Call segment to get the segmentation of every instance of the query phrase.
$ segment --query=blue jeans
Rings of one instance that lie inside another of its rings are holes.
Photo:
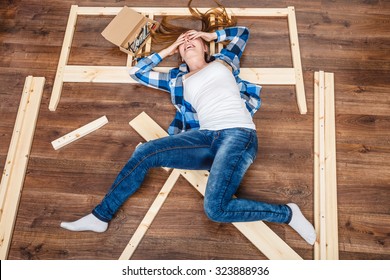
[[[245,173],[256,157],[257,149],[257,136],[255,130],[243,128],[233,128],[216,131],[204,130],[193,130],[147,142],[137,147],[132,156],[118,175],[111,188],[99,205],[96,206],[92,213],[102,221],[109,222],[120,207],[141,185],[149,169],[156,167],[166,167],[193,170],[211,170],[206,188],[204,202],[204,209],[207,216],[212,220],[218,222],[245,222],[261,220],[280,223],[287,223],[291,220],[292,210],[286,205],[278,205],[240,198],[233,198]]]

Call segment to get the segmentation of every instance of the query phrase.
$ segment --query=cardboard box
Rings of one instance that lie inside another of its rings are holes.
[[[155,30],[158,26],[158,22],[150,19],[142,15],[129,7],[125,6],[118,14],[101,33],[105,39],[118,46],[119,46],[120,50],[124,52],[129,54],[134,55],[138,54],[142,49],[150,35],[151,30]]]

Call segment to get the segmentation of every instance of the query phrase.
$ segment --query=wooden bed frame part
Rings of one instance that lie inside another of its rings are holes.
[[[115,17],[123,7],[80,7],[76,5],[72,5],[71,7],[59,61],[51,96],[49,107],[50,111],[55,111],[60,100],[62,88],[64,82],[122,83],[136,83],[127,73],[127,68],[132,66],[132,58],[129,54],[126,66],[99,66],[67,65],[74,34],[76,27],[78,15],[89,16],[111,15]],[[291,68],[241,68],[241,72],[240,76],[244,79],[257,84],[266,85],[295,85],[297,104],[301,114],[306,114],[307,110],[302,69],[295,12],[294,7],[290,6],[286,8],[227,8],[228,13],[240,17],[264,17],[287,18],[288,24],[293,67]],[[145,7],[130,7],[133,9],[152,19],[156,16],[168,15],[189,16],[190,14],[188,8],[169,8],[165,7],[161,8]],[[168,71],[170,67],[156,67],[156,71]],[[213,53],[216,49],[215,43],[211,41],[210,50]],[[150,51],[151,43],[149,40],[145,48]],[[199,8],[200,12],[205,12],[209,8]],[[218,43],[217,48],[223,47]]]
[[[327,260],[339,260],[338,232],[337,190],[336,161],[336,144],[335,121],[334,77],[334,74],[321,71],[314,73],[314,222],[318,237],[314,247],[314,259]]]
[[[4,260],[7,258],[17,214],[18,210],[19,202],[22,191],[32,144],[39,112],[43,91],[45,81],[45,77],[38,77],[28,76],[26,78],[14,127],[2,177],[0,187],[0,259]]]

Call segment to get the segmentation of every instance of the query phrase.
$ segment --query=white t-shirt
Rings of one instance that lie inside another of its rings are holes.
[[[255,129],[251,114],[247,109],[244,101],[240,96],[240,91],[233,75],[227,67],[218,62],[211,62],[206,67],[184,79],[183,83],[184,87],[184,99],[191,104],[197,113],[200,125],[200,129],[206,130],[217,130],[240,127],[246,128]]]

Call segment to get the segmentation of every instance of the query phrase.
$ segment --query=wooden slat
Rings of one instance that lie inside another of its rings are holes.
[[[336,145],[335,122],[335,110],[334,87],[334,77],[333,73],[325,73],[325,148],[325,159],[326,193],[326,216],[327,220],[326,225],[326,255],[328,260],[339,260],[338,232],[337,190],[336,165]]]
[[[319,70],[319,134],[319,170],[320,208],[320,259],[326,259],[326,203],[326,188],[325,165],[325,103],[325,91],[324,72]]]
[[[131,79],[128,73],[128,68],[124,66],[68,66],[65,67],[63,82],[82,82],[105,83],[137,83],[132,79]],[[264,85],[295,85],[295,73],[294,68],[241,68],[240,78]],[[156,71],[168,72],[171,67],[155,67]]]
[[[126,67],[132,67],[133,65],[133,55],[129,54],[127,54]]]
[[[57,69],[56,75],[52,91],[49,106],[49,111],[55,111],[58,105],[61,95],[62,88],[63,82],[64,69],[68,61],[74,33],[76,25],[77,19],[77,15],[78,5],[72,5],[71,7],[69,16],[62,47],[58,64]]]
[[[301,257],[277,235],[264,224],[262,221],[246,223],[232,223],[237,228],[266,256],[271,259],[301,259]],[[130,125],[144,138],[148,141],[168,135],[159,125],[144,112],[130,122]],[[208,171],[181,171],[181,175],[185,178],[203,195],[204,195],[208,177]]]
[[[316,230],[316,233],[319,238],[320,235],[320,201],[319,173],[320,166],[319,161],[319,72],[315,72],[314,75],[314,226]],[[319,261],[320,257],[320,238],[317,239],[314,245],[314,259]]]
[[[1,203],[0,220],[0,259],[5,260],[7,257],[15,222],[21,193],[27,168],[32,143],[39,111],[45,81],[45,77],[35,77],[29,76],[26,79],[18,111],[4,170],[0,186],[0,199]]]
[[[240,77],[253,83],[257,83],[263,85],[293,85],[296,83],[294,69],[292,68],[240,68]]]
[[[147,40],[145,46],[145,51],[146,53],[150,53],[151,52],[152,42],[152,37],[150,36]],[[152,13],[148,13],[147,16],[149,19],[154,20],[154,14]]]
[[[10,174],[13,169],[14,162],[15,162],[14,158],[16,157],[16,152],[18,151],[17,146],[18,146],[23,128],[25,117],[25,109],[28,103],[29,96],[30,90],[32,86],[33,78],[32,76],[26,77],[24,88],[22,93],[17,116],[15,123],[13,132],[12,137],[8,151],[6,162],[4,169],[1,183],[0,194],[0,210],[1,208],[0,216],[3,210],[7,192],[8,188],[9,181],[11,178]],[[0,219],[1,220],[1,215]]]
[[[148,141],[168,136],[168,133],[156,123],[155,122],[151,117],[144,112],[142,112],[135,118],[129,122],[129,125],[139,133],[144,139]]]
[[[300,53],[297,25],[296,20],[295,11],[294,7],[288,7],[288,21],[290,41],[292,56],[293,66],[295,70],[296,84],[295,86],[296,90],[296,95],[298,107],[301,114],[306,114],[307,112],[306,98],[305,93],[302,68]]]
[[[244,17],[246,16],[250,17],[254,16],[263,17],[287,17],[288,13],[288,9],[284,8],[226,8],[227,12],[238,16]],[[157,16],[165,15],[180,16],[189,16],[190,13],[187,7],[183,8],[160,7],[130,7],[140,13],[151,13]],[[77,12],[78,15],[85,15],[94,16],[105,15],[109,16],[110,15],[114,16],[118,14],[122,7],[78,7]],[[203,13],[211,8],[199,8],[199,11]]]
[[[334,80],[333,73],[326,73],[323,71],[315,72],[314,85],[314,91],[315,97],[314,104],[315,108],[314,117],[315,123],[314,130],[315,146],[314,171],[314,181],[315,227],[319,236],[319,243],[315,244],[314,259],[327,259],[334,260],[339,258],[338,237],[337,193],[336,162],[335,122],[334,93]]]
[[[51,142],[52,145],[55,150],[57,150],[77,140],[98,129],[108,123],[108,120],[106,116],[102,116],[102,117],[83,126],[73,131],[72,131],[65,135]]]
[[[135,232],[127,245],[118,260],[126,260],[130,259],[140,243],[155,218],[176,182],[180,176],[180,171],[174,169],[170,175],[159,193],[143,219]]]

